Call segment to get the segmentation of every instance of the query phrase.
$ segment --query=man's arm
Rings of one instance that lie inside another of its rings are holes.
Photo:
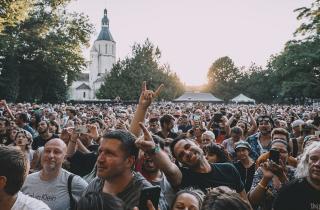
[[[11,109],[9,107],[6,102],[6,100],[1,100],[1,104],[3,104],[3,107],[4,105],[6,111],[7,111],[9,115],[12,120],[15,120],[15,118],[12,113]]]
[[[182,174],[179,168],[173,163],[171,161],[166,153],[160,150],[153,140],[151,135],[149,132],[142,123],[139,123],[140,127],[143,131],[144,135],[139,138],[136,142],[137,147],[139,148],[148,154],[152,159],[156,167],[163,171],[171,185],[174,187],[178,187],[181,183],[182,179]]]
[[[146,82],[144,81],[142,85],[142,90],[140,96],[138,105],[130,126],[130,132],[134,134],[135,136],[139,137],[141,132],[141,129],[139,125],[139,122],[144,122],[146,113],[148,108],[152,102],[160,93],[160,92],[164,85],[162,83],[154,93],[152,90],[147,90],[146,86]]]

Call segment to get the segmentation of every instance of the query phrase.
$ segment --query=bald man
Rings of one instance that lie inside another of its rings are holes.
[[[70,198],[68,191],[68,179],[71,173],[61,168],[64,161],[66,154],[67,147],[65,143],[60,139],[55,139],[49,140],[45,145],[43,154],[41,158],[42,170],[38,172],[28,175],[24,184],[21,190],[24,193],[30,196],[42,201],[48,205],[52,210],[62,210],[69,209],[71,205]],[[72,197],[77,201],[87,186],[87,184],[82,178],[78,176],[74,176],[71,183],[71,187]]]

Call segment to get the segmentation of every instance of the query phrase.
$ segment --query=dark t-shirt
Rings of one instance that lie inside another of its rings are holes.
[[[274,210],[319,210],[320,208],[320,190],[317,190],[310,185],[306,178],[299,178],[301,179],[296,179],[291,181],[287,185],[283,186],[273,204],[273,206]]]
[[[32,143],[32,148],[33,150],[37,150],[40,147],[44,146],[46,143],[47,142],[52,139],[56,138],[60,138],[59,137],[57,134],[53,134],[50,138],[45,140],[46,139],[43,139],[40,135],[35,138],[34,139]]]
[[[200,173],[194,172],[187,168],[180,168],[183,178],[182,176],[181,188],[189,187],[193,187],[201,189],[205,194],[212,188],[220,186],[227,186],[239,192],[243,191],[244,187],[243,183],[242,183],[240,175],[236,168],[230,163],[217,163],[213,164],[210,164],[212,170],[208,173]]]
[[[245,187],[246,192],[248,192],[250,191],[253,180],[253,179],[255,172],[255,163],[251,165],[248,169],[245,168],[239,160],[238,162],[234,163],[234,164],[238,171],[241,177],[241,179]]]
[[[166,138],[170,138],[174,139],[179,136],[178,135],[177,133],[174,133],[170,131],[167,137],[164,137],[162,133],[161,132],[161,131],[158,132],[154,134],[164,139]]]
[[[95,144],[97,145],[91,145],[87,148],[92,152],[86,154],[79,151],[76,151],[76,152],[72,157],[68,158],[68,159],[70,163],[70,172],[71,172],[82,177],[90,173],[93,169],[97,159],[98,155],[97,151],[99,146],[99,145]]]

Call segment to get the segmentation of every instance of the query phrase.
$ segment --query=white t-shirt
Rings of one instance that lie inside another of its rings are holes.
[[[45,203],[41,201],[24,194],[22,192],[18,192],[17,199],[11,209],[12,210],[36,210],[34,209],[41,210],[50,210],[50,209]]]
[[[22,192],[32,197],[42,201],[48,205],[52,210],[64,210],[69,209],[70,205],[70,199],[68,191],[68,178],[71,173],[63,169],[61,169],[59,176],[53,180],[48,181],[44,181],[40,179],[40,172],[38,172],[28,175],[21,189]],[[71,188],[73,197],[77,201],[79,200],[83,192],[86,188],[88,184],[85,180],[78,176],[74,176],[72,181]]]

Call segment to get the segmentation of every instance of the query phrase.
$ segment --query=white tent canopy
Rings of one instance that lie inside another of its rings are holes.
[[[217,103],[222,102],[224,101],[214,96],[210,93],[199,93],[187,92],[178,98],[173,101],[176,102],[202,102]]]
[[[231,101],[235,103],[255,103],[255,100],[248,97],[243,94],[239,94],[239,95],[232,99]]]

